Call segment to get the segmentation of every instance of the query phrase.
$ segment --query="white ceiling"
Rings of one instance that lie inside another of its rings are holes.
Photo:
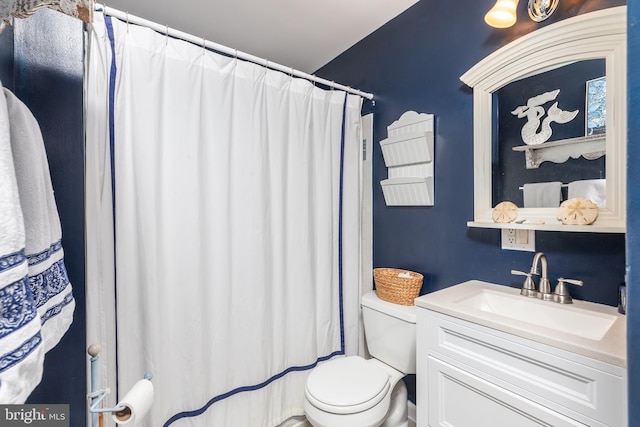
[[[106,6],[221,44],[307,73],[312,73],[418,1],[414,0],[194,0],[108,0]]]

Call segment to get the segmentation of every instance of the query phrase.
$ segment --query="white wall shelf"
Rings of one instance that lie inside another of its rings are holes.
[[[418,177],[409,177],[407,178],[391,178],[381,181],[381,185],[387,206],[428,206],[433,205],[433,177],[428,177],[424,178]]]
[[[434,169],[433,165],[434,155],[434,137],[433,124],[434,118],[433,114],[418,113],[414,111],[407,111],[396,121],[387,127],[388,137],[380,142],[385,163],[388,169],[388,179],[380,181],[387,206],[432,206],[434,202]]]
[[[386,167],[392,167],[412,164],[417,163],[427,163],[433,160],[432,152],[433,148],[433,132],[419,132],[417,133],[409,133],[391,136],[380,142]]]
[[[521,151],[525,152],[525,157],[526,169],[537,169],[544,161],[550,161],[556,163],[564,163],[570,158],[576,159],[582,157],[588,160],[594,160],[601,157],[606,154],[606,135],[597,135],[580,137],[548,142],[537,145],[528,145],[511,147],[513,151]]]

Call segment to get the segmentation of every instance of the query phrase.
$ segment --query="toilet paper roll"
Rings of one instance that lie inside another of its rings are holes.
[[[141,420],[148,412],[153,402],[154,396],[154,388],[152,382],[146,379],[144,379],[137,382],[122,399],[117,406],[125,406],[123,410],[113,413],[112,418],[116,424],[134,424]]]

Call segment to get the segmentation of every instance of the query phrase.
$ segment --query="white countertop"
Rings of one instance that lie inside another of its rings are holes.
[[[511,319],[492,313],[479,310],[456,303],[467,296],[485,289],[521,296],[518,289],[476,280],[472,280],[416,298],[415,305],[427,309],[488,327],[578,354],[616,366],[626,368],[626,316],[619,314],[615,307],[573,299],[573,304],[565,306],[569,308],[573,307],[605,314],[617,317],[614,323],[601,340],[593,340],[537,325],[534,318],[529,322],[515,322]],[[539,301],[543,304],[549,304],[562,305],[551,301]]]

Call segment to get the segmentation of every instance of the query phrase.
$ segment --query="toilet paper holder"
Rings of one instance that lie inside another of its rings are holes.
[[[110,392],[109,388],[100,389],[100,384],[98,372],[98,366],[99,354],[101,350],[101,346],[98,344],[93,344],[88,347],[87,353],[91,356],[91,390],[87,397],[90,401],[89,411],[92,415],[92,427],[103,427],[103,421],[102,417],[104,413],[117,413],[130,409],[124,405],[120,405],[110,408],[99,408],[98,406],[102,401]],[[144,376],[144,380],[151,380],[154,375],[150,372],[146,372]]]

